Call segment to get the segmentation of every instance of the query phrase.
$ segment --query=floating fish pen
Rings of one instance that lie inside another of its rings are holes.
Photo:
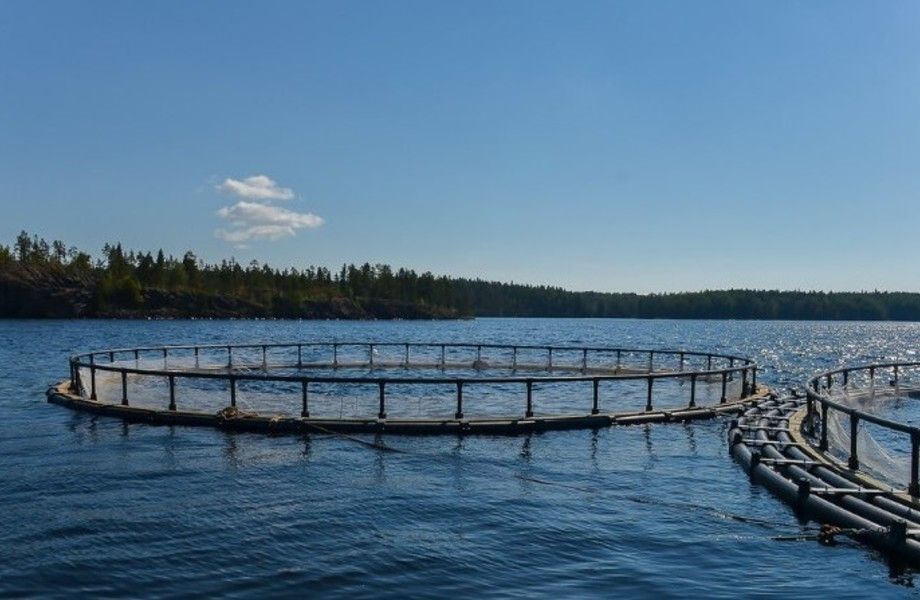
[[[822,528],[816,539],[823,543],[833,543],[835,536],[848,536],[915,565],[920,563],[920,427],[882,416],[886,409],[908,406],[918,395],[918,388],[904,378],[905,374],[920,375],[920,363],[894,362],[836,369],[813,377],[808,383],[806,395],[764,401],[746,411],[732,423],[729,433],[730,452],[755,481],[763,484],[793,507],[801,516],[822,523]]]
[[[597,428],[620,424],[693,420],[738,411],[765,394],[765,388],[757,383],[757,365],[750,359],[729,355],[679,350],[643,350],[619,348],[451,343],[312,342],[306,343],[142,347],[91,352],[71,357],[69,379],[49,389],[48,400],[68,407],[150,423],[199,425],[250,431],[306,431],[434,433],[519,433],[554,429]]]

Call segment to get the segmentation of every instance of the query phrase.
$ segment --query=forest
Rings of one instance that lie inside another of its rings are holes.
[[[253,261],[245,266],[230,258],[215,264],[202,261],[191,250],[178,257],[158,252],[125,250],[120,243],[106,243],[98,257],[57,240],[51,242],[23,231],[9,246],[0,244],[0,317],[164,317],[391,318],[536,317],[585,317],[718,319],[857,320],[920,320],[920,293],[872,291],[838,292],[734,289],[650,294],[569,291],[556,287],[451,277],[381,264],[345,264],[334,270],[321,266],[279,269]]]

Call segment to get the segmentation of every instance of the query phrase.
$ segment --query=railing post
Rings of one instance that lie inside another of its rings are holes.
[[[337,343],[333,343],[332,348],[333,346],[333,364],[334,368],[338,368],[338,345]]]
[[[163,350],[163,368],[166,369],[168,368],[168,349],[164,347]]]
[[[712,355],[710,354],[711,355],[707,355],[707,370],[711,370],[712,368]]]
[[[649,354],[648,367],[648,371],[649,373],[653,372],[653,360],[654,352],[650,350]]]
[[[850,454],[848,460],[848,467],[851,469],[858,469],[859,463],[857,449],[857,443],[859,418],[855,411],[850,413]]]
[[[529,418],[533,417],[532,390],[533,386],[532,380],[526,380],[526,406],[525,417]]]
[[[743,399],[748,396],[748,386],[747,379],[748,375],[747,368],[742,368],[742,379],[741,394],[740,398]]]
[[[645,409],[648,413],[653,410],[652,399],[653,377],[649,376],[647,379],[647,400]]]
[[[96,387],[95,367],[94,362],[94,355],[90,353],[90,361],[91,383],[91,391],[90,400],[97,400]]]
[[[753,366],[751,370],[752,374],[751,389],[751,394],[756,394],[757,388],[757,367]]]
[[[874,367],[870,367],[869,371],[870,383],[870,398],[874,400],[875,394],[875,371]]]
[[[135,367],[139,367],[139,350],[135,349],[133,353],[134,353]]]
[[[443,371],[446,367],[446,350],[445,345],[442,344],[440,347],[440,367]]]
[[[308,404],[308,388],[309,382],[306,380],[302,380],[302,407],[301,416],[304,418],[309,418],[310,414]]]
[[[685,357],[685,353],[680,351],[679,356],[679,371],[683,371],[684,369]]]
[[[194,348],[195,366],[197,368],[200,366],[199,349],[197,346]]]
[[[519,349],[515,345],[512,349],[512,371],[516,371],[517,369],[517,350]]]
[[[832,377],[830,373],[829,372],[826,376],[826,389],[830,390],[832,388],[832,384],[833,382]]]
[[[297,347],[297,363],[298,369],[302,369],[303,365],[302,356],[302,345],[298,344]]]
[[[620,349],[616,349],[616,370],[619,371],[621,367],[621,363],[622,353]]]
[[[727,371],[723,370],[721,374],[721,392],[720,403],[723,404],[727,402],[727,383],[728,375]]]
[[[228,359],[228,368],[232,368],[233,367],[232,346],[227,345]]]
[[[593,401],[591,413],[593,415],[599,414],[599,379],[596,378],[592,380],[593,386]]]
[[[693,373],[691,376],[691,384],[690,397],[689,408],[696,408],[696,388],[697,374]]]
[[[548,370],[552,372],[553,366],[553,349],[552,347],[548,347]]]
[[[379,404],[378,419],[386,419],[385,402],[385,382],[381,380],[378,382],[379,388]]]
[[[374,345],[370,344],[368,348],[369,356],[369,365],[372,369],[373,368],[374,364]]]
[[[114,352],[110,351],[108,354],[109,356],[109,360],[110,364],[113,363],[114,363]]]
[[[582,372],[586,372],[587,370],[587,349],[583,349],[582,354]]]
[[[230,405],[235,408],[237,404],[236,399],[237,395],[236,382],[236,378],[230,375],[229,380],[231,399]]]
[[[843,386],[845,389],[848,385],[849,374],[849,370],[844,370],[843,373]]]
[[[261,348],[262,352],[262,369],[263,371],[267,370],[266,346],[262,344]]]
[[[481,345],[477,345],[476,362],[476,368],[479,368],[480,363],[481,359]]]
[[[176,411],[175,388],[175,375],[168,375],[169,387],[169,394],[170,398],[169,409],[171,411]]]
[[[127,384],[127,375],[126,371],[121,371],[121,375],[122,395],[121,404],[128,407]]]
[[[455,419],[459,420],[463,418],[463,385],[462,381],[456,381],[456,388],[457,389],[456,396],[456,406]]]
[[[899,368],[896,364],[893,368],[893,380],[894,386],[896,389],[896,393],[898,393],[899,379]]]
[[[819,444],[819,450],[824,451],[828,451],[828,427],[829,409],[826,402],[821,402],[821,438]]]
[[[911,464],[910,483],[908,487],[908,493],[915,498],[920,496],[920,480],[918,480],[918,472],[920,472],[920,431],[914,429],[911,433]]]
[[[407,367],[409,366],[410,358],[410,347],[408,343],[406,343],[405,346],[405,355],[404,366]]]

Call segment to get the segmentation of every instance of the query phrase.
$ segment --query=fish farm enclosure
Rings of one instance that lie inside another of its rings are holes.
[[[731,454],[752,478],[788,503],[802,517],[822,524],[817,540],[829,544],[844,536],[868,544],[893,557],[920,566],[920,428],[879,414],[877,408],[908,401],[920,395],[914,380],[920,363],[894,362],[839,368],[810,378],[805,391],[782,397],[758,382],[758,365],[751,359],[732,355],[683,350],[469,343],[366,342],[362,341],[139,347],[96,351],[71,357],[69,378],[48,390],[48,401],[75,409],[151,424],[189,425],[271,433],[298,432],[343,435],[353,433],[522,435],[528,432],[690,421],[733,415],[727,436]],[[906,459],[894,458],[888,448],[900,446]]]

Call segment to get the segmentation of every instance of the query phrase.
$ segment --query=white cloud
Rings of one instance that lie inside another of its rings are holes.
[[[289,200],[294,198],[294,193],[292,189],[280,187],[275,181],[264,175],[254,175],[241,180],[227,178],[215,188],[219,191],[234,195],[244,199],[265,201],[276,200]]]
[[[256,240],[268,240],[273,241],[288,237],[294,236],[299,229],[313,229],[322,226],[325,220],[313,213],[300,213],[277,206],[241,201],[234,205],[218,209],[217,215],[231,222],[234,226],[231,230],[219,229],[216,233],[217,237],[230,243],[241,244]]]

